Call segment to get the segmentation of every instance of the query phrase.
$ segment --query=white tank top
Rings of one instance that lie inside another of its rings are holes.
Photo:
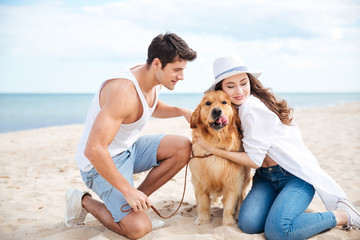
[[[139,96],[142,103],[143,109],[143,113],[139,120],[133,123],[127,124],[121,124],[121,125],[115,137],[111,143],[108,147],[108,150],[112,158],[113,157],[125,151],[131,147],[139,137],[142,129],[151,116],[157,104],[159,91],[159,86],[156,87],[156,96],[155,101],[152,107],[149,107],[142,92],[138,83],[135,77],[129,69],[123,71],[111,78],[112,79],[118,78],[127,79],[131,80],[135,86],[137,92]],[[85,172],[90,171],[93,167],[89,160],[88,160],[84,154],[84,152],[91,128],[98,114],[101,110],[99,100],[99,95],[102,88],[110,79],[103,82],[99,90],[93,98],[88,111],[87,118],[85,122],[84,130],[77,148],[76,157],[76,161],[78,168]]]

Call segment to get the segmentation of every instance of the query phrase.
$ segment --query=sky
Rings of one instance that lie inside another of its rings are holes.
[[[0,0],[0,93],[95,93],[103,81],[122,69],[145,63],[148,46],[153,38],[161,33],[172,32],[184,39],[199,55],[195,61],[187,63],[184,81],[178,83],[174,92],[179,93],[201,93],[213,82],[212,62],[218,57],[236,53],[244,60],[250,69],[264,71],[259,79],[265,87],[271,88],[275,92],[360,92],[360,1],[356,0],[221,0],[174,0],[170,1],[150,0],[121,0],[117,1],[95,0]]]

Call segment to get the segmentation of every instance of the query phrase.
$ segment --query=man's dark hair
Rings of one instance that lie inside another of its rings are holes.
[[[162,69],[169,63],[174,62],[178,60],[184,60],[191,61],[196,59],[197,55],[196,51],[195,51],[188,46],[185,41],[175,34],[173,33],[166,33],[165,35],[161,34],[154,38],[151,43],[148,49],[148,57],[146,62],[149,68],[154,59],[157,58],[161,61]]]

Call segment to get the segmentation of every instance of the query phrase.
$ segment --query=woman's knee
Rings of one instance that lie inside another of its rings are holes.
[[[267,205],[261,204],[260,204],[253,199],[258,197],[258,194],[255,194],[254,189],[252,189],[245,199],[239,211],[238,224],[239,227],[244,233],[253,234],[263,233],[266,219],[268,211],[268,207],[264,207]]]
[[[239,217],[238,222],[238,226],[242,232],[249,234],[256,234],[263,233],[264,231],[264,224],[263,224],[259,221],[254,220],[254,218],[248,218],[240,216]]]

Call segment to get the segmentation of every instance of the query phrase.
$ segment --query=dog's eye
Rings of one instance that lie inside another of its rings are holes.
[[[227,104],[227,102],[225,101],[223,101],[222,104]]]
[[[206,104],[208,106],[212,105],[211,104],[211,102],[207,101]]]

